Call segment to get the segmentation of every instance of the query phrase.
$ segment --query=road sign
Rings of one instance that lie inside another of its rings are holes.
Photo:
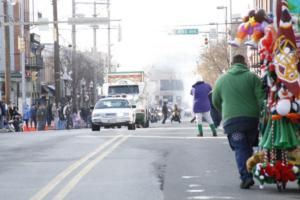
[[[210,29],[209,36],[210,39],[217,39],[218,35],[217,30],[215,29]]]
[[[199,33],[198,29],[174,29],[173,32],[174,34],[179,35],[194,35],[199,34]]]

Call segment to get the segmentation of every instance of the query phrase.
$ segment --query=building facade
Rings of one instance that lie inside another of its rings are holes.
[[[151,97],[150,101],[151,105],[162,106],[163,102],[167,102],[169,106],[171,106],[177,103],[180,107],[181,106],[183,102],[184,90],[184,85],[183,81],[180,77],[180,75],[175,73],[175,71],[166,70],[160,69],[153,69],[147,73],[147,89],[150,95],[149,96]]]
[[[25,57],[26,99],[27,104],[32,102],[32,96],[36,96],[38,92],[36,87],[36,89],[32,87],[32,81],[37,82],[38,72],[43,66],[43,63],[41,53],[43,47],[40,43],[39,35],[34,34],[30,34],[30,25],[28,25],[29,19],[29,0],[24,0],[24,10],[20,11],[20,1],[16,1],[15,5],[7,1],[1,1],[0,6],[0,15],[4,16],[1,22],[6,22],[6,26],[0,26],[0,45],[1,49],[0,58],[0,92],[2,100],[6,99],[6,83],[9,88],[9,95],[8,102],[17,105],[22,105],[22,101],[21,80],[22,76],[21,71],[22,68],[21,63],[21,55],[20,48],[25,52]],[[24,12],[24,22],[28,24],[24,24],[24,38],[21,40],[21,27],[20,23],[21,16],[21,12]],[[7,69],[10,75],[9,79],[6,78],[5,73]]]

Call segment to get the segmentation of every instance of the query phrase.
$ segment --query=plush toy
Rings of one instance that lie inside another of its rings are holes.
[[[273,163],[260,163],[256,164],[255,168],[253,168],[253,173],[254,175],[260,183],[260,189],[264,189],[263,188],[264,183],[270,183],[281,182],[285,184],[289,181],[295,181],[299,175],[299,169],[300,168],[295,165],[291,164],[284,164],[284,163],[280,161],[276,161]]]
[[[254,166],[258,163],[262,162],[264,158],[264,152],[262,151],[260,151],[254,154],[247,160],[246,165],[248,172],[251,172]]]
[[[298,148],[288,153],[288,158],[290,162],[291,163],[295,165],[296,165],[300,166],[300,146],[298,146]]]
[[[279,99],[276,106],[276,110],[279,115],[284,116],[285,116],[290,113],[292,104],[291,103],[292,96],[293,96],[291,92],[290,92],[283,86],[279,89],[278,94]]]
[[[266,62],[271,62],[273,59],[272,52],[273,54],[273,48],[276,37],[276,33],[273,26],[272,25],[268,25],[265,29],[265,33],[264,37],[260,40],[259,45],[259,50],[260,60],[265,62],[261,64],[267,64]]]
[[[259,41],[264,35],[264,30],[266,26],[270,23],[271,23],[271,19],[268,18],[264,10],[260,9],[259,11],[255,12],[255,10],[251,10],[248,15],[244,18],[243,22],[238,28],[238,30],[236,36],[234,40],[228,42],[228,44],[233,46],[235,47],[239,47],[244,40],[245,40],[248,35],[251,36],[251,40],[250,40],[244,43],[247,45],[252,47],[256,49]]]

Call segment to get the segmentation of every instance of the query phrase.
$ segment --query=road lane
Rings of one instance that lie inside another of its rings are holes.
[[[86,155],[79,160],[74,163],[59,174],[53,179],[44,187],[36,194],[31,198],[29,199],[34,200],[41,200],[49,193],[61,182],[70,174],[79,167],[90,159],[97,154],[99,154],[102,150],[106,148],[121,137],[121,135],[117,135],[110,140],[101,145],[94,151]]]
[[[98,151],[96,150],[94,155],[98,153],[106,147],[107,146],[111,144],[112,144],[112,146],[111,146],[105,151],[100,153],[96,158],[92,160],[78,173],[73,177],[71,181],[69,181],[67,185],[60,190],[57,195],[55,195],[54,199],[57,200],[63,200],[68,193],[72,190],[85,175],[90,171],[101,161],[112,152],[120,145],[127,140],[130,135],[128,135],[121,138],[121,139],[114,143],[113,142],[113,145],[111,140],[107,143],[101,146]],[[118,137],[117,135],[116,139]]]
[[[176,125],[168,124],[164,126],[157,123],[156,128],[140,129],[129,131],[125,129],[105,129],[98,132],[93,132],[87,129],[81,130],[64,131],[36,133],[31,135],[9,134],[0,135],[0,158],[1,162],[0,171],[0,199],[28,199],[38,192],[46,184],[69,166],[108,141],[120,135],[133,135],[103,158],[103,153],[111,148],[118,140],[109,145],[102,153],[96,155],[75,170],[56,186],[44,199],[52,199],[61,191],[68,191],[62,197],[67,200],[95,199],[108,200],[167,200],[206,199],[279,200],[285,199],[290,200],[299,199],[300,191],[296,183],[289,183],[285,191],[278,193],[275,185],[266,185],[265,190],[260,190],[257,182],[251,190],[239,190],[239,181],[234,159],[234,154],[230,149],[225,135],[219,129],[219,137],[212,137],[207,125],[203,138],[195,137],[196,131],[190,124]],[[96,162],[97,157],[102,162]],[[70,188],[65,190],[64,187]]]

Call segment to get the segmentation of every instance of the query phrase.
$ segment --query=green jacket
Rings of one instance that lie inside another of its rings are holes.
[[[246,65],[240,64],[234,64],[228,71],[227,73],[222,76],[218,79],[212,94],[212,101],[215,108],[221,112],[223,121],[238,117],[259,117],[260,110],[263,104],[264,94],[262,87],[262,83],[258,76],[251,72],[249,70]]]

